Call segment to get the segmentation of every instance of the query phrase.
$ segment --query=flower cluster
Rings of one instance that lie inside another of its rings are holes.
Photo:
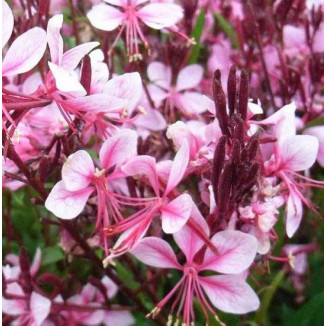
[[[304,276],[308,271],[307,253],[319,252],[318,240],[308,233],[296,238],[307,225],[317,228],[318,205],[314,202],[323,187],[321,176],[324,163],[323,92],[323,1],[317,1],[235,1],[106,0],[70,1],[50,0],[12,2],[10,6],[2,0],[3,85],[2,90],[3,172],[5,231],[5,264],[3,268],[3,311],[5,322],[14,325],[143,325],[143,317],[153,318],[157,324],[192,326],[196,323],[210,325],[214,322],[224,325],[222,313],[242,315],[258,310],[256,322],[261,321],[259,284],[269,285],[264,277],[275,267],[289,274],[299,301],[304,302]],[[27,195],[30,209],[37,218],[40,241],[25,241],[35,231],[17,228],[15,210],[24,220],[32,214],[22,205],[21,194]],[[28,254],[36,250],[34,261],[30,263]]]

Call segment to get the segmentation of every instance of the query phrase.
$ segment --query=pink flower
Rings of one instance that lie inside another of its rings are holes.
[[[211,109],[214,107],[214,103],[206,96],[198,92],[191,90],[198,86],[202,79],[203,75],[203,69],[200,65],[194,64],[184,67],[178,74],[175,85],[172,84],[172,71],[170,67],[155,61],[150,64],[147,69],[147,73],[149,80],[153,83],[148,86],[152,99],[158,107],[165,100],[165,112],[167,116],[174,117],[174,108],[178,109],[186,116],[191,116],[199,114]]]
[[[299,226],[302,218],[302,201],[312,209],[312,206],[307,198],[301,192],[304,186],[315,185],[321,184],[308,178],[304,177],[296,172],[309,169],[314,163],[316,159],[318,150],[318,141],[316,137],[308,135],[295,135],[295,106],[290,104],[278,111],[273,115],[261,122],[263,124],[275,124],[274,133],[277,141],[274,147],[272,158],[265,164],[267,176],[274,173],[283,180],[289,192],[286,207],[286,233],[291,238]],[[295,177],[310,182],[308,183],[299,183],[295,181]]]
[[[149,237],[142,239],[130,252],[138,259],[148,265],[160,268],[170,268],[179,270],[184,274],[179,281],[165,298],[159,302],[149,316],[155,317],[178,290],[179,292],[174,299],[168,321],[172,325],[173,316],[179,303],[176,315],[177,321],[181,316],[183,324],[188,326],[195,322],[193,303],[195,297],[206,318],[206,322],[208,325],[208,312],[212,313],[219,322],[219,320],[211,305],[221,310],[229,313],[242,314],[259,309],[259,299],[252,289],[246,283],[243,276],[237,275],[249,268],[256,254],[257,248],[257,242],[255,238],[239,231],[228,230],[219,232],[212,237],[211,241],[216,248],[217,254],[206,248],[202,239],[186,225],[181,230],[173,235],[175,241],[186,257],[186,262],[183,266],[179,264],[171,246],[161,238]],[[193,206],[192,215],[205,234],[209,236],[209,228],[196,206]],[[203,271],[211,271],[229,275],[200,276]],[[206,300],[206,295],[209,299],[211,304]]]
[[[115,41],[112,47],[114,46],[122,33],[125,29],[126,35],[126,43],[128,51],[129,60],[131,61],[143,58],[139,52],[138,41],[138,36],[148,50],[149,46],[140,24],[141,21],[151,28],[160,30],[161,29],[175,25],[183,16],[183,11],[181,7],[172,3],[151,3],[141,7],[139,6],[148,0],[106,0],[107,5],[102,3],[94,6],[87,15],[92,25],[97,28],[106,31],[113,31],[121,25],[121,28]],[[115,7],[116,5],[119,9]]]
[[[4,58],[2,65],[2,76],[10,76],[20,74],[28,71],[35,67],[42,57],[45,51],[47,43],[46,40],[46,34],[44,30],[38,27],[34,27],[16,38],[9,48]],[[7,43],[12,33],[14,22],[13,16],[11,10],[6,2],[2,0],[2,48]]]
[[[121,169],[128,176],[137,176],[144,175],[153,189],[156,197],[143,199],[142,203],[145,207],[139,211],[120,222],[110,227],[107,231],[109,236],[123,232],[112,249],[110,249],[111,254],[103,261],[104,265],[108,264],[113,258],[123,254],[130,250],[146,233],[152,221],[156,215],[160,214],[162,221],[162,228],[165,233],[174,233],[180,230],[188,221],[193,203],[191,196],[188,194],[182,194],[176,197],[173,195],[175,189],[182,179],[186,171],[189,159],[189,149],[187,143],[183,142],[171,166],[158,166],[153,157],[144,155],[135,157],[127,162]],[[165,188],[161,193],[160,178],[161,174],[168,177]],[[134,199],[135,204],[141,199]],[[159,167],[163,168],[160,173]],[[170,198],[172,195],[174,199]]]
[[[324,126],[313,126],[315,127],[311,127],[304,130],[303,134],[308,135],[310,135],[316,137],[318,140],[319,144],[317,156],[317,160],[319,164],[323,167],[324,167]]]
[[[81,213],[90,195],[96,190],[99,197],[99,216],[105,211],[107,196],[111,196],[108,190],[108,181],[122,176],[120,166],[136,154],[137,136],[133,130],[123,129],[122,130],[104,142],[99,154],[102,169],[95,168],[91,157],[86,151],[80,150],[69,156],[62,169],[62,180],[55,185],[48,197],[45,204],[46,208],[59,217],[63,219],[70,219],[74,218]],[[103,224],[108,225],[108,217]],[[109,172],[109,176],[105,175]]]

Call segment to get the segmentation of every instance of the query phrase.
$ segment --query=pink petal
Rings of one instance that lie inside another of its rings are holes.
[[[108,298],[113,298],[117,293],[119,288],[118,287],[108,276],[104,276],[101,280],[101,283],[105,286]]]
[[[107,81],[109,77],[109,71],[107,65],[103,62],[97,62],[91,61],[92,74],[91,77],[91,85],[90,94],[102,93],[104,86]]]
[[[58,14],[60,15],[56,15],[50,19],[49,19],[47,27],[47,39],[50,51],[51,59],[52,62],[58,65],[60,65],[62,59],[63,51],[63,40],[61,35],[60,32],[63,22],[63,14]]]
[[[188,221],[193,203],[191,196],[187,194],[182,194],[175,199],[171,201],[166,205],[161,208],[162,216],[162,228],[165,233],[174,233],[179,231]]]
[[[3,298],[2,299],[2,312],[6,314],[15,316],[23,314],[25,310],[26,304],[25,300],[10,300]]]
[[[184,225],[181,230],[173,234],[173,237],[178,246],[183,252],[186,256],[187,262],[191,263],[195,254],[200,250],[205,243],[188,225]],[[205,220],[195,204],[193,204],[190,216],[194,221],[206,235],[208,238],[209,234],[209,228]]]
[[[42,255],[41,250],[42,249],[38,248],[37,247],[35,255],[30,268],[30,273],[32,276],[36,274],[39,269],[41,263],[41,259]]]
[[[110,311],[105,311],[105,316],[102,322],[106,325],[129,326],[135,325],[135,321],[132,315],[129,311],[117,310],[112,310]]]
[[[204,95],[196,92],[185,92],[184,94],[180,94],[177,98],[177,100],[181,110],[185,111],[185,113],[191,115],[196,114],[200,114],[206,111],[212,112],[211,111],[214,105],[214,111],[215,109],[214,103],[211,99]]]
[[[122,129],[115,134],[104,142],[100,150],[99,156],[102,168],[108,169],[115,165],[119,167],[125,163],[137,154],[137,134],[135,131],[128,129]]]
[[[187,168],[189,160],[189,147],[187,141],[183,141],[183,142],[174,159],[166,188],[164,195],[168,195],[179,183],[182,179]]]
[[[62,59],[60,66],[64,69],[70,70],[74,70],[78,65],[85,55],[86,55],[92,50],[100,44],[99,42],[88,42],[83,44],[82,44],[75,47],[64,53]]]
[[[79,150],[68,157],[62,168],[62,180],[64,181],[66,189],[70,191],[76,191],[81,190],[88,187],[94,175],[95,170],[93,162],[90,156],[87,152],[83,150]]]
[[[174,25],[183,18],[183,9],[179,6],[174,4],[162,3],[151,3],[141,8],[137,13],[138,17],[147,25],[152,28],[157,29],[161,29],[166,27],[170,27]]]
[[[182,269],[178,262],[174,252],[170,245],[165,241],[159,238],[155,237],[146,237],[139,242],[132,250],[131,252],[137,259],[141,261],[145,264],[150,266],[162,268],[171,268]]]
[[[259,122],[260,124],[267,125],[274,125],[275,127],[274,133],[280,145],[285,139],[295,135],[296,131],[295,120],[295,113],[296,107],[294,102],[286,105],[277,111],[266,119]]]
[[[49,66],[50,69],[56,82],[56,86],[59,91],[70,93],[76,96],[82,96],[86,95],[86,91],[80,83],[78,77],[76,73],[72,71],[68,71],[62,68],[57,65],[50,62],[48,62]]]
[[[218,309],[228,313],[239,314],[244,314],[258,309],[259,305],[259,299],[256,294],[251,288],[243,279],[241,276],[233,275],[222,275],[220,276],[216,276],[200,277],[200,283],[213,305]]]
[[[177,78],[176,89],[178,91],[180,91],[193,88],[199,85],[199,84],[203,77],[203,69],[200,65],[196,64],[192,64],[187,66],[180,71]]]
[[[125,17],[125,14],[119,10],[109,5],[107,5],[102,3],[97,5],[93,6],[90,12],[88,12],[87,16],[93,26],[101,30],[107,31],[111,31],[115,29],[120,25],[121,25]]]
[[[123,99],[127,100],[127,107],[130,115],[131,114],[140,100],[143,92],[142,87],[142,83],[140,75],[137,71],[132,73],[127,73],[120,76],[115,77],[107,82],[104,88],[103,93]]]
[[[61,103],[68,111],[69,109],[73,112],[75,110],[85,112],[104,113],[102,114],[115,112],[120,113],[126,105],[125,101],[116,97],[103,94],[95,94],[87,96],[81,97],[63,101]]]
[[[292,237],[299,227],[300,224],[302,219],[303,210],[302,206],[302,202],[299,195],[297,194],[297,190],[293,189],[291,189],[289,195],[286,206],[286,232],[288,236],[288,237]]]
[[[145,114],[140,116],[135,120],[134,124],[139,128],[147,129],[153,131],[157,131],[164,130],[166,127],[166,122],[163,116],[159,111],[152,109],[147,109]]]
[[[9,76],[18,74],[26,72],[32,69],[39,62],[43,55],[45,51],[47,43],[46,36],[46,32],[42,29],[38,27],[34,27],[21,35],[13,42],[8,51],[3,61],[2,70],[2,76]]]
[[[319,145],[319,147],[317,155],[317,160],[319,164],[323,167],[324,167],[324,126],[315,126],[313,127],[307,128],[304,132],[305,135],[309,135],[314,136],[318,139]]]
[[[294,171],[300,171],[305,170],[311,167],[314,163],[316,159],[318,150],[318,140],[316,137],[308,135],[298,135],[285,139],[281,148],[281,154],[280,152],[282,162],[285,168]]]
[[[47,198],[44,206],[56,216],[63,219],[72,219],[81,213],[86,204],[89,197],[95,188],[91,187],[78,191],[72,192],[67,190],[65,186],[64,181],[59,181],[54,187]]]
[[[220,273],[236,274],[242,272],[250,266],[254,259],[257,252],[257,241],[255,237],[240,231],[232,230],[224,230],[226,231],[221,231],[214,235],[211,241],[217,249],[218,255],[209,250],[206,251],[203,262],[201,266],[201,270],[213,270]]]
[[[170,88],[172,77],[172,72],[170,67],[166,66],[160,62],[154,61],[148,65],[147,71],[147,75],[150,81],[161,87],[168,90]]]
[[[48,299],[33,291],[31,297],[30,302],[31,314],[34,320],[36,326],[41,326],[49,314],[50,313],[51,305],[51,301]]]
[[[2,49],[8,41],[12,33],[13,28],[14,24],[14,18],[11,10],[6,1],[2,0]]]
[[[123,165],[121,169],[123,173],[124,173],[128,176],[131,176],[144,175],[148,178],[151,185],[156,195],[159,196],[159,191],[158,176],[156,170],[156,163],[154,158],[150,156],[143,155],[139,155],[139,156],[133,158]]]

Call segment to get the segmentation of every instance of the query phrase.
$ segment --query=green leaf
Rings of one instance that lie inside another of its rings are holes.
[[[297,310],[293,310],[283,306],[283,318],[285,326],[308,326],[312,325],[316,326],[320,326],[324,325],[323,320],[323,315],[324,297],[323,293],[320,293],[312,298]]]
[[[239,44],[237,35],[230,23],[226,21],[224,17],[220,14],[219,13],[215,13],[215,16],[220,27],[227,36],[231,39],[233,48],[237,49],[239,48]]]
[[[199,14],[195,25],[193,30],[191,34],[191,37],[194,38],[194,39],[196,43],[193,48],[192,52],[189,59],[189,64],[193,64],[196,63],[199,55],[201,45],[200,44],[200,39],[203,32],[203,30],[205,22],[205,13],[204,9],[202,9]]]
[[[43,249],[42,250],[42,264],[40,265],[44,266],[55,263],[63,259],[64,259],[64,254],[60,248],[56,246],[51,246],[53,247],[47,247]]]

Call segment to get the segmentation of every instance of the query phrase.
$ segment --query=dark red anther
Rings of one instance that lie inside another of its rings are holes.
[[[249,90],[249,86],[248,73],[243,70],[241,72],[240,82],[239,97],[238,108],[238,112],[241,118],[245,121],[246,121],[247,111],[248,102]]]
[[[233,139],[237,139],[240,142],[241,146],[242,147],[243,147],[244,141],[245,130],[244,121],[237,115],[233,115],[235,124],[233,135],[232,134]]]
[[[251,138],[247,146],[247,150],[248,160],[249,162],[255,159],[258,149],[259,143],[258,138],[259,137],[255,136]]]
[[[34,290],[33,289],[31,282],[30,267],[30,263],[26,250],[23,248],[20,249],[19,257],[19,261],[21,272],[19,276],[19,283],[25,293],[30,293]]]
[[[236,104],[236,65],[232,65],[229,72],[227,86],[228,96],[228,100],[229,114],[231,117],[234,113]]]
[[[231,152],[231,156],[232,162],[236,164],[240,162],[240,153],[241,145],[239,139],[235,139],[233,143],[233,144]]]
[[[80,82],[85,89],[88,95],[89,93],[90,95],[91,78],[92,74],[90,57],[87,54],[83,59],[81,71],[81,75]]]
[[[232,163],[228,162],[225,165],[223,170],[219,179],[218,188],[218,198],[217,202],[218,208],[218,216],[219,218],[226,213],[229,201],[231,188],[232,178],[232,170],[233,168]]]
[[[260,164],[256,162],[257,163],[252,164],[252,166],[250,168],[248,175],[247,182],[251,182],[255,180],[258,174],[260,168]]]
[[[211,182],[213,189],[215,200],[216,202],[217,200],[217,188],[219,180],[220,175],[222,170],[225,157],[226,138],[227,137],[223,136],[219,139],[219,141],[215,149],[213,161],[212,173]]]
[[[228,120],[229,118],[227,114],[226,107],[226,103],[225,94],[222,87],[221,80],[221,75],[220,70],[216,70],[214,74],[213,82],[212,86],[213,90],[213,95],[215,104],[216,114],[216,118],[218,119],[219,123],[221,129],[223,134],[227,136],[231,136],[230,135],[228,128]]]

